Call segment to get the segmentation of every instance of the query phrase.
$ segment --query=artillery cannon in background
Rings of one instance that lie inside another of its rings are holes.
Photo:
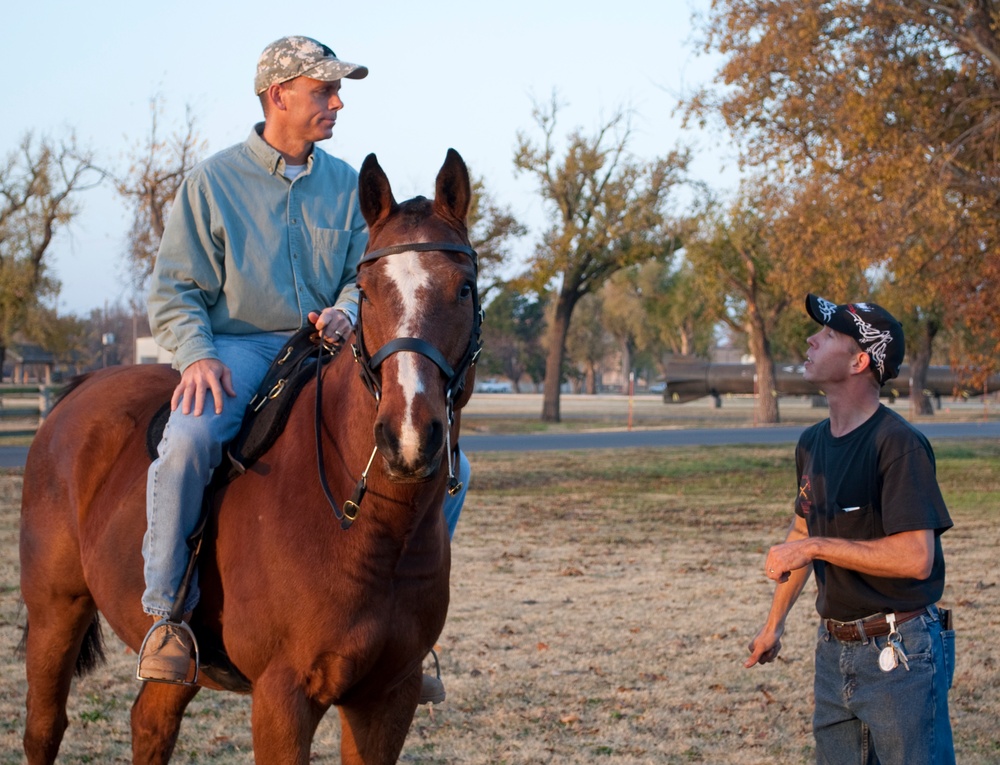
[[[721,396],[727,394],[756,394],[755,365],[736,363],[711,363],[702,359],[692,357],[668,362],[663,397],[665,403],[682,403],[710,396],[714,398],[716,408],[721,407]],[[962,385],[952,368],[947,366],[929,366],[923,395],[935,398],[939,409],[942,397],[956,395],[968,397],[984,394],[984,389],[974,390]],[[803,379],[803,368],[801,364],[775,364],[776,391],[782,395],[816,396],[822,394],[814,385]],[[908,396],[910,392],[909,365],[903,364],[897,377],[883,385],[881,395],[892,400]],[[1000,391],[1000,374],[988,378],[985,392]]]

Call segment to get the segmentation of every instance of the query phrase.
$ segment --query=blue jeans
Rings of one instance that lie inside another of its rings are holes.
[[[222,414],[216,415],[211,395],[207,395],[203,415],[184,415],[180,407],[171,413],[158,448],[158,458],[151,463],[147,476],[147,528],[143,541],[144,572],[146,587],[142,597],[143,610],[148,614],[165,617],[171,613],[190,554],[186,541],[196,527],[201,516],[203,495],[214,470],[222,460],[224,446],[238,434],[246,407],[256,391],[275,357],[292,333],[258,333],[246,335],[216,335],[214,341],[219,358],[231,371],[236,398],[225,397]],[[450,537],[457,525],[470,478],[470,466],[464,454],[460,453],[458,476],[464,487],[456,497],[445,496],[444,510]],[[192,611],[200,596],[195,575],[183,611]]]
[[[865,641],[839,642],[821,622],[816,650],[814,734],[816,742],[816,762],[822,765],[953,765],[955,760],[947,697],[954,668],[954,632],[942,631],[935,607],[931,606],[926,613],[897,626],[909,664],[909,671],[901,664],[890,672],[883,672],[878,665],[879,652],[887,645],[887,637],[871,638]]]
[[[459,448],[458,455],[458,462],[456,466],[456,476],[462,487],[457,494],[453,497],[446,493],[443,510],[449,534],[449,539],[453,539],[468,488],[471,476],[471,466],[465,454]]]
[[[213,339],[219,358],[230,369],[236,398],[225,397],[221,414],[215,414],[212,395],[206,395],[203,415],[183,414],[181,405],[171,413],[158,448],[158,458],[151,463],[147,476],[147,528],[143,542],[144,571],[146,586],[141,605],[146,613],[159,616],[170,615],[189,557],[186,540],[195,529],[201,516],[203,495],[214,470],[221,463],[223,446],[235,437],[239,430],[246,407],[262,381],[272,361],[290,337],[290,333],[258,333],[247,335],[218,335]],[[196,575],[182,610],[190,612],[198,602],[199,594]]]

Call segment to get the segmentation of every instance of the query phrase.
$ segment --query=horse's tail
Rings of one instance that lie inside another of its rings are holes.
[[[80,652],[77,657],[74,673],[77,677],[82,677],[95,669],[106,661],[103,635],[99,615],[96,611],[94,616],[85,633]],[[27,642],[30,624],[26,621],[22,637],[16,650],[17,655],[23,660],[26,654]]]
[[[96,611],[93,618],[88,627],[76,662],[75,673],[78,677],[82,677],[106,662],[103,635],[99,615]]]

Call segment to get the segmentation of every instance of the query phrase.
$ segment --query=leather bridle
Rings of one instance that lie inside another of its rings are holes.
[[[446,377],[445,393],[447,410],[446,446],[449,472],[448,492],[454,496],[463,488],[455,473],[456,454],[451,445],[451,428],[454,422],[454,403],[463,393],[467,372],[476,362],[482,349],[481,333],[484,315],[480,302],[475,278],[472,284],[472,295],[474,316],[468,344],[462,358],[453,369],[442,352],[423,338],[401,337],[389,341],[373,354],[369,354],[364,342],[362,313],[363,294],[359,294],[357,319],[354,331],[355,337],[352,349],[355,360],[360,366],[362,381],[375,400],[377,409],[381,399],[381,385],[380,366],[387,358],[399,352],[413,352],[424,356],[434,363]],[[346,501],[342,512],[338,507],[326,480],[321,437],[321,375],[323,364],[317,363],[316,427],[317,455],[321,484],[327,499],[343,529],[348,529],[356,518],[367,487],[367,476],[377,451],[375,447],[350,500]],[[474,249],[468,245],[446,242],[431,242],[395,245],[368,252],[359,260],[358,267],[385,257],[406,252],[454,252],[467,256],[472,264],[475,276],[478,276],[478,257]],[[322,346],[317,353],[323,354]]]
[[[360,364],[363,383],[378,403],[381,397],[381,381],[378,369],[386,359],[396,353],[406,351],[420,354],[432,361],[443,373],[446,379],[445,394],[449,409],[449,421],[454,400],[462,393],[467,372],[476,361],[482,349],[481,336],[483,315],[475,279],[472,285],[474,323],[465,352],[456,367],[452,368],[442,353],[434,346],[421,338],[401,337],[389,341],[373,354],[369,355],[364,342],[362,311],[363,295],[359,295],[358,314],[355,329],[355,341],[352,347],[355,359]],[[395,245],[379,249],[365,254],[359,262],[358,267],[385,257],[406,252],[426,252],[433,251],[456,252],[467,256],[478,276],[478,260],[476,251],[468,245],[445,242],[431,242]]]

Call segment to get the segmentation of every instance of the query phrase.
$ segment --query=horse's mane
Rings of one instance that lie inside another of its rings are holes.
[[[399,204],[399,213],[406,215],[406,222],[414,225],[422,222],[427,217],[428,209],[432,201],[423,196],[417,196]]]
[[[406,232],[417,229],[430,215],[430,209],[433,205],[432,201],[422,196],[417,196],[398,204],[393,215],[393,227]],[[374,222],[370,228],[370,239],[377,238],[388,219]]]

